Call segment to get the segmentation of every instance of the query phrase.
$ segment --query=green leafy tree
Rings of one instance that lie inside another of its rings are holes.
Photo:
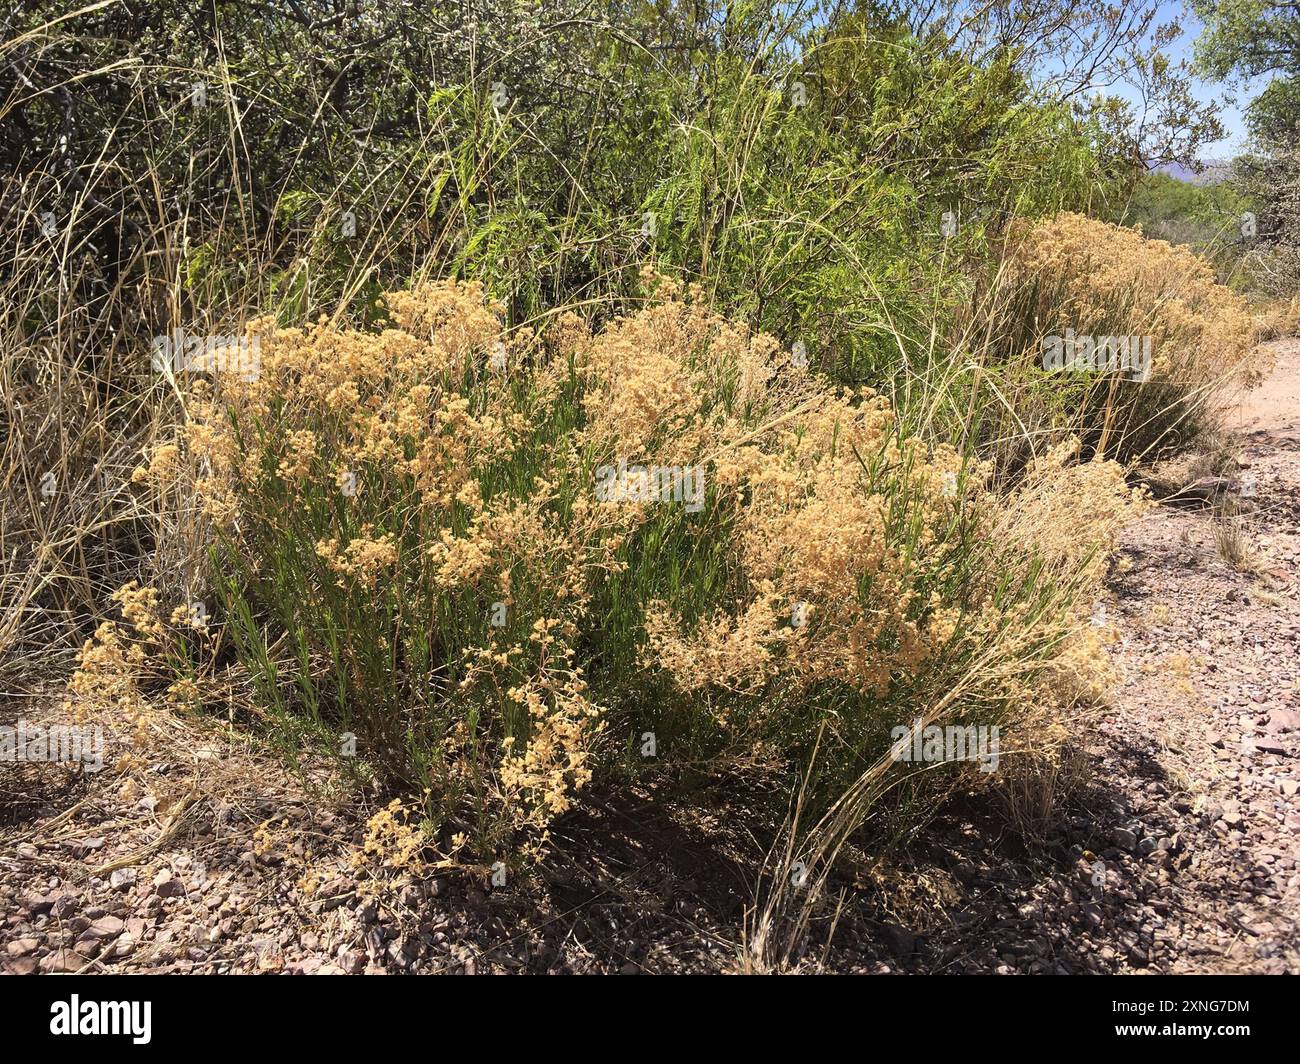
[[[1262,287],[1278,294],[1291,294],[1300,288],[1300,6],[1290,0],[1195,0],[1194,7],[1206,27],[1197,44],[1197,59],[1205,71],[1215,77],[1245,81],[1269,78],[1268,84],[1249,106],[1248,115],[1257,150],[1236,160],[1237,181],[1244,192],[1259,204],[1256,232],[1259,241],[1249,260]]]

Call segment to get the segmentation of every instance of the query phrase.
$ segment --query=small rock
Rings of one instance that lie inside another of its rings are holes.
[[[1270,711],[1267,727],[1271,731],[1276,732],[1300,730],[1300,713],[1286,708],[1275,708]]]
[[[56,897],[50,909],[51,915],[59,919],[69,919],[80,907],[80,900],[76,895],[65,892]]]
[[[85,935],[96,940],[112,941],[125,930],[125,923],[120,918],[113,916],[103,916],[91,922],[85,930]]]
[[[79,859],[83,858],[104,847],[106,840],[103,836],[69,841],[66,845],[72,856]]]
[[[40,958],[39,967],[41,972],[49,974],[56,974],[77,972],[90,963],[91,959],[68,949],[61,948]]]
[[[184,886],[180,880],[172,876],[170,870],[162,870],[153,878],[154,894],[162,898],[179,896],[184,893]]]
[[[914,952],[916,945],[916,936],[901,925],[887,923],[882,925],[881,930],[891,950],[901,959],[906,959]]]

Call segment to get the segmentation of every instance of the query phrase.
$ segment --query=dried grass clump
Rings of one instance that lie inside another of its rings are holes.
[[[1032,728],[1037,753],[1053,757],[1068,739],[1060,722],[1077,707],[1103,704],[1117,679],[1093,613],[1093,604],[1102,589],[1123,527],[1152,504],[1146,487],[1129,488],[1121,465],[1095,456],[1088,462],[1078,462],[1079,440],[1064,441],[1030,464],[1018,489],[1009,496],[990,537],[991,542],[1008,545],[997,567],[1026,574],[1033,566],[1070,588],[1071,606],[1058,622],[1061,639],[1035,683],[1048,710],[1041,727]]]
[[[1253,338],[1258,343],[1300,336],[1300,296],[1289,300],[1277,299],[1266,305],[1257,316]]]
[[[1126,524],[1150,499],[1145,488],[1128,489],[1122,465],[1096,456],[1085,462],[1077,461],[1081,445],[1077,439],[1067,439],[1030,463],[1020,484],[998,515],[990,540],[1008,546],[1004,565],[1040,565],[1093,591],[1100,588],[1120,533]]]

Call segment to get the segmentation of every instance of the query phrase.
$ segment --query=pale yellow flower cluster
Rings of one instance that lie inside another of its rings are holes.
[[[542,677],[507,692],[507,698],[525,709],[531,725],[527,744],[520,750],[510,735],[503,742],[504,752],[500,767],[500,786],[508,806],[521,811],[516,827],[527,824],[543,832],[551,819],[571,807],[571,795],[591,781],[592,740],[603,728],[600,709],[587,699],[587,686],[577,669],[564,674]]]
[[[90,721],[119,722],[138,731],[146,725],[149,706],[139,687],[139,676],[146,661],[146,653],[140,643],[124,638],[119,626],[112,622],[105,622],[98,627],[93,637],[85,642],[77,660],[77,667],[68,684],[70,699],[66,706],[80,724]]]
[[[110,596],[118,606],[124,623],[106,621],[99,625],[92,638],[86,640],[78,655],[76,668],[68,683],[68,709],[79,723],[94,721],[119,731],[132,731],[137,745],[147,741],[150,723],[158,712],[147,692],[151,686],[172,678],[161,652],[170,636],[160,617],[158,590],[130,581]],[[173,705],[192,704],[198,700],[198,686],[189,678],[172,682],[165,692],[166,701]],[[189,618],[189,607],[178,606],[171,616],[174,625],[181,614]]]
[[[919,497],[922,547],[932,538],[931,525],[958,504],[955,476],[962,464],[949,448],[929,460],[915,447],[899,448],[888,402],[868,389],[836,393],[809,385],[794,368],[777,364],[775,374],[752,370],[746,374],[746,408],[759,424],[724,421],[707,440],[717,450],[719,504],[735,511],[729,526],[749,594],[730,612],[716,614],[690,632],[658,602],[647,610],[648,664],[666,664],[677,685],[690,692],[712,685],[730,689],[756,689],[777,673],[800,685],[835,678],[870,692],[883,692],[896,675],[918,668],[953,627],[918,625],[909,588],[915,560],[902,553],[886,522],[890,498],[910,483]],[[729,329],[730,363],[744,367],[756,359],[734,356],[740,339]],[[881,473],[878,484],[864,460]],[[945,490],[951,472],[954,490]],[[759,337],[760,350],[772,351]]]
[[[134,469],[131,476],[131,482],[135,484],[150,483],[157,485],[165,485],[177,474],[181,450],[175,443],[169,443],[158,446],[151,452],[148,463]]]
[[[1117,312],[1126,320],[1113,332],[1153,338],[1152,380],[1172,380],[1186,387],[1229,379],[1252,380],[1260,370],[1253,357],[1253,318],[1244,299],[1217,281],[1209,264],[1187,248],[1144,237],[1139,230],[1104,223],[1076,214],[1064,212],[1034,224],[1015,228],[1009,241],[1007,281],[1038,283],[1042,304],[1038,309],[1040,320],[1088,333],[1098,321],[1114,322]]]
[[[411,814],[401,799],[395,798],[369,818],[361,849],[353,854],[352,862],[355,868],[362,870],[371,862],[388,869],[416,872],[423,866],[419,855],[426,842],[418,825],[411,822]]]
[[[398,555],[392,536],[388,534],[376,536],[373,525],[366,524],[363,528],[360,536],[353,537],[341,551],[337,539],[322,539],[316,545],[316,552],[336,574],[342,577],[347,577],[363,589],[370,589],[374,587],[378,578],[396,564]]]
[[[157,639],[162,635],[163,629],[158,614],[158,591],[151,587],[142,587],[135,581],[131,581],[112,594],[111,599],[119,605],[123,619],[131,625],[141,637],[148,639]]]

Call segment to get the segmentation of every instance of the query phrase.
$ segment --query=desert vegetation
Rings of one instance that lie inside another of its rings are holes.
[[[653,795],[687,819],[741,816],[761,848],[729,970],[801,970],[833,935],[847,874],[883,870],[954,796],[982,803],[1029,846],[1048,836],[1076,781],[1075,756],[1114,685],[1110,626],[1096,613],[1122,529],[1155,506],[1147,470],[1221,445],[1225,401],[1270,370],[1261,342],[1296,330],[1293,97],[1272,89],[1258,114],[1260,148],[1211,192],[1150,172],[1154,161],[1191,160],[1221,132],[1213,108],[1195,102],[1153,5],[992,4],[971,13],[964,5],[515,2],[411,5],[101,0],[78,8],[33,1],[6,14],[0,53],[0,468],[0,678],[74,724],[106,731],[105,779],[134,802],[154,765],[212,745],[272,764],[355,828],[349,859],[375,895],[448,876],[496,889],[583,857],[565,824],[626,794]],[[1242,65],[1231,32],[1202,6],[1220,76]],[[249,816],[258,859],[276,850],[276,816]],[[951,739],[993,735],[993,749],[954,757]],[[178,812],[239,785],[189,787]],[[1091,91],[1118,78],[1139,86],[1141,101]],[[300,891],[317,897],[326,876],[304,863]]]

